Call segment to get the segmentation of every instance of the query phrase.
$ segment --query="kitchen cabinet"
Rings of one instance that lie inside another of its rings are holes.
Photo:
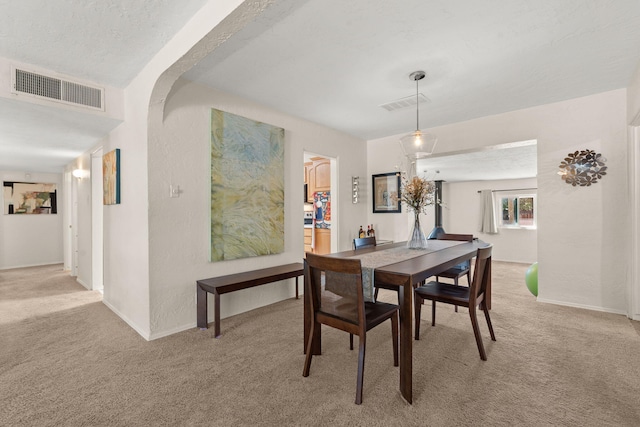
[[[331,168],[329,159],[321,158],[312,158],[313,163],[313,167],[311,171],[311,175],[313,182],[314,191],[330,191],[331,187]]]
[[[304,183],[307,184],[307,200],[309,203],[313,202],[313,195],[315,184],[315,179],[312,184],[311,179],[313,167],[313,162],[305,162],[304,165],[304,179],[305,179]]]
[[[322,255],[323,254],[327,254],[331,252],[331,229],[314,229],[315,233],[315,248],[314,253]]]
[[[310,228],[304,228],[304,251],[307,252],[313,252],[311,244],[312,244],[312,235],[313,229],[309,227]]]
[[[319,157],[311,157],[309,161],[304,163],[304,172],[305,184],[307,184],[307,198],[311,203],[314,199],[314,193],[319,192],[329,192],[331,189],[331,164],[330,159]],[[305,228],[304,233],[304,248],[305,252],[312,252],[318,254],[326,254],[331,252],[331,229],[313,228],[309,229]],[[312,239],[314,242],[314,249],[311,248]]]

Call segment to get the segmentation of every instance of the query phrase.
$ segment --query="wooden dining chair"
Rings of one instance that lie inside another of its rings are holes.
[[[414,295],[415,321],[415,340],[419,340],[421,307],[424,300],[432,300],[432,326],[435,326],[436,308],[436,302],[468,307],[470,318],[481,359],[486,361],[487,357],[481,337],[477,318],[476,309],[478,305],[484,313],[492,341],[496,340],[489,314],[485,301],[486,290],[490,279],[489,274],[489,268],[491,260],[492,245],[478,249],[475,262],[473,279],[469,287],[464,287],[446,283],[430,282],[415,289]]]
[[[304,263],[305,273],[305,292],[310,299],[311,327],[307,343],[306,357],[303,372],[304,378],[309,375],[313,350],[314,329],[322,324],[339,329],[359,337],[359,350],[356,395],[355,404],[362,404],[364,363],[365,359],[366,332],[390,318],[391,322],[394,366],[398,366],[398,325],[399,319],[398,306],[385,303],[365,303],[363,293],[361,264],[359,259],[353,259],[329,257],[307,253],[306,259]]]
[[[467,260],[467,261],[450,268],[436,275],[436,281],[440,281],[439,278],[441,277],[453,279],[455,285],[457,286],[460,277],[467,276],[467,285],[471,285],[471,260]],[[437,240],[469,241],[473,240],[473,234],[459,234],[443,233],[437,236]],[[458,305],[455,306],[455,311],[458,312]]]
[[[436,276],[436,281],[439,281],[439,277],[443,277],[453,279],[455,285],[458,285],[458,281],[460,277],[467,276],[467,282],[470,286],[471,280],[470,273],[471,261],[468,260],[449,269],[439,273]],[[438,235],[437,240],[469,241],[473,241],[473,234],[456,234],[445,233]]]
[[[353,246],[354,250],[356,250],[364,248],[375,247],[376,245],[376,238],[374,237],[365,237],[363,238],[357,238],[353,239]]]

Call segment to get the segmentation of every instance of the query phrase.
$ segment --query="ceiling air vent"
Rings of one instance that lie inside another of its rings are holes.
[[[19,69],[13,68],[13,92],[28,94],[37,97],[56,101],[74,105],[79,105],[93,109],[103,110],[104,89],[95,87],[88,86],[74,82]]]
[[[416,96],[413,95],[403,98],[380,105],[379,106],[389,111],[393,111],[409,107],[412,107],[416,105]],[[421,93],[418,96],[419,102],[420,104],[424,103],[428,103],[431,101]]]

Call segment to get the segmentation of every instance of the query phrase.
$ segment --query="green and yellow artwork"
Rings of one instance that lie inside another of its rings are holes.
[[[280,253],[284,252],[284,129],[212,108],[211,117],[211,262],[229,260]]]

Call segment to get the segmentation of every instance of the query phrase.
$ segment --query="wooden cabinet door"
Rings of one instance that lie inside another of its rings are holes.
[[[331,253],[331,230],[327,229],[314,229],[315,235],[315,246],[314,253],[319,254],[326,254]]]
[[[313,229],[311,228],[304,228],[304,251],[307,252],[312,252],[312,246],[311,248],[312,240],[312,233]]]
[[[331,183],[331,178],[330,159],[323,159],[319,160],[313,160],[313,171],[312,175],[314,179],[314,191],[330,191]]]
[[[309,177],[310,171],[313,167],[313,163],[311,162],[308,162],[304,163],[304,183],[307,184],[309,183]]]

